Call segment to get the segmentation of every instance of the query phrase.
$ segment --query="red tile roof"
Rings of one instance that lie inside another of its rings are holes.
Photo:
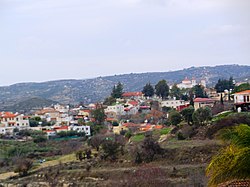
[[[239,92],[233,94],[237,95],[246,95],[250,94],[250,90],[246,90],[244,91]]]
[[[20,114],[14,114],[10,112],[0,112],[0,117],[5,118],[13,118],[18,116]]]
[[[137,96],[141,96],[144,94],[141,92],[126,92],[121,95],[124,97],[130,97]]]
[[[123,126],[128,127],[140,127],[140,125],[139,124],[129,123],[124,123]]]
[[[196,98],[195,97],[194,102],[214,102],[215,100],[214,99],[206,98]]]
[[[138,105],[138,102],[136,101],[132,101],[134,100],[128,102],[128,103],[134,106]]]
[[[68,130],[68,126],[61,126],[59,127],[54,127],[55,130]]]

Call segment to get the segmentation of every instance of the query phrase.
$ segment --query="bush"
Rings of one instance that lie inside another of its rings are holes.
[[[27,175],[29,170],[31,169],[33,165],[33,161],[31,159],[27,159],[21,158],[16,161],[16,165],[15,172],[18,172],[20,176],[25,176]]]

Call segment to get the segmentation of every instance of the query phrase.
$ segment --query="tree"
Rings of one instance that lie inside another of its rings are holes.
[[[152,162],[154,158],[155,155],[158,154],[163,154],[163,150],[158,143],[153,140],[152,136],[146,136],[144,140],[143,141],[141,148],[142,148],[142,152],[141,155],[144,161],[147,162]]]
[[[231,77],[230,76],[229,80],[223,79],[219,79],[216,85],[215,84],[215,89],[220,93],[225,91],[223,90],[227,90],[234,89],[234,87],[233,78]]]
[[[230,144],[225,148],[221,149],[220,153],[212,158],[212,160],[208,166],[206,170],[206,174],[210,177],[209,180],[209,186],[216,186],[221,183],[237,179],[245,179],[250,178],[250,169],[249,165],[250,161],[250,127],[247,125],[241,125],[233,128],[223,129],[219,132],[219,138],[223,140],[226,144]]]
[[[207,96],[204,90],[204,87],[200,85],[195,85],[193,88],[194,93],[196,98],[199,98],[197,97],[202,98],[206,98]]]
[[[199,125],[203,125],[207,123],[210,119],[211,121],[212,115],[212,113],[210,108],[208,107],[204,107],[203,109],[203,107],[198,109],[193,113],[192,118],[195,124]]]
[[[170,94],[171,97],[175,97],[178,101],[182,96],[181,91],[179,87],[178,88],[177,84],[174,84],[171,89]]]
[[[144,96],[148,97],[152,97],[154,94],[154,90],[153,86],[149,83],[147,83],[143,88],[142,92],[144,95]]]
[[[117,159],[117,155],[119,151],[120,146],[119,142],[116,141],[114,137],[106,137],[104,141],[103,141],[101,145],[102,145],[102,148],[104,152],[104,159],[110,158],[113,161]]]
[[[172,111],[169,116],[170,122],[171,124],[176,126],[177,125],[181,122],[182,118],[179,112],[175,111]]]
[[[105,122],[106,116],[104,110],[101,106],[100,108],[98,108],[92,111],[91,114],[93,118],[94,118],[96,123],[99,124],[103,124],[104,120]]]
[[[100,134],[98,134],[93,136],[92,136],[89,143],[90,143],[90,145],[98,151],[99,151],[99,148],[104,140],[104,136]]]
[[[123,86],[119,81],[118,84],[114,86],[111,94],[111,97],[116,98],[121,98],[123,93]]]
[[[156,95],[162,98],[162,99],[166,99],[164,98],[168,97],[169,93],[169,87],[166,82],[166,80],[162,80],[160,81],[155,85]]]
[[[193,120],[192,121],[192,116],[194,112],[194,107],[193,106],[189,106],[189,107],[184,109],[180,112],[186,122],[190,125],[190,124]]]

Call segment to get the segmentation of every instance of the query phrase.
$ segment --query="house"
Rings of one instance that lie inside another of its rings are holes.
[[[30,127],[29,122],[29,116],[26,116],[22,114],[16,113],[15,114],[10,112],[0,112],[0,134],[4,134],[8,133],[12,134],[14,129],[16,129],[16,128],[20,130],[27,129]]]
[[[199,108],[208,106],[209,107],[213,107],[215,103],[215,100],[210,98],[195,98],[194,101],[194,109],[197,110]]]
[[[161,101],[161,108],[166,107],[177,109],[178,108],[181,106],[185,106],[189,104],[190,103],[188,103],[183,100],[163,100],[165,101]]]
[[[236,109],[240,108],[240,110],[247,111],[249,111],[250,109],[250,90],[246,90],[244,91],[243,91],[232,94],[234,96],[234,100],[235,108]]]
[[[56,136],[56,131],[54,130],[45,130],[44,133],[45,131],[48,137],[51,136],[49,137],[53,136]]]
[[[105,114],[110,114],[112,113],[116,115],[117,116],[121,116],[126,114],[126,112],[124,110],[124,105],[120,104],[115,104],[117,105],[109,106],[104,110],[105,112]]]
[[[91,130],[90,126],[79,126],[73,125],[75,126],[70,126],[70,130],[80,132],[84,132],[86,136],[90,136],[91,134]]]
[[[63,124],[68,125],[72,118],[69,116],[68,112],[69,112],[68,108],[60,105],[55,105],[55,107],[53,108],[44,108],[41,110],[35,112],[35,116],[39,116],[42,119],[46,120],[48,122],[52,122],[59,126],[59,125]]]

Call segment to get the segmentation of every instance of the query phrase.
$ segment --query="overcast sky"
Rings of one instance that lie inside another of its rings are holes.
[[[167,71],[181,69],[193,66],[232,64],[241,64],[250,65],[250,0],[245,0],[0,0],[0,85],[7,85],[20,82],[31,82],[73,78],[80,79],[100,76],[138,72]]]

